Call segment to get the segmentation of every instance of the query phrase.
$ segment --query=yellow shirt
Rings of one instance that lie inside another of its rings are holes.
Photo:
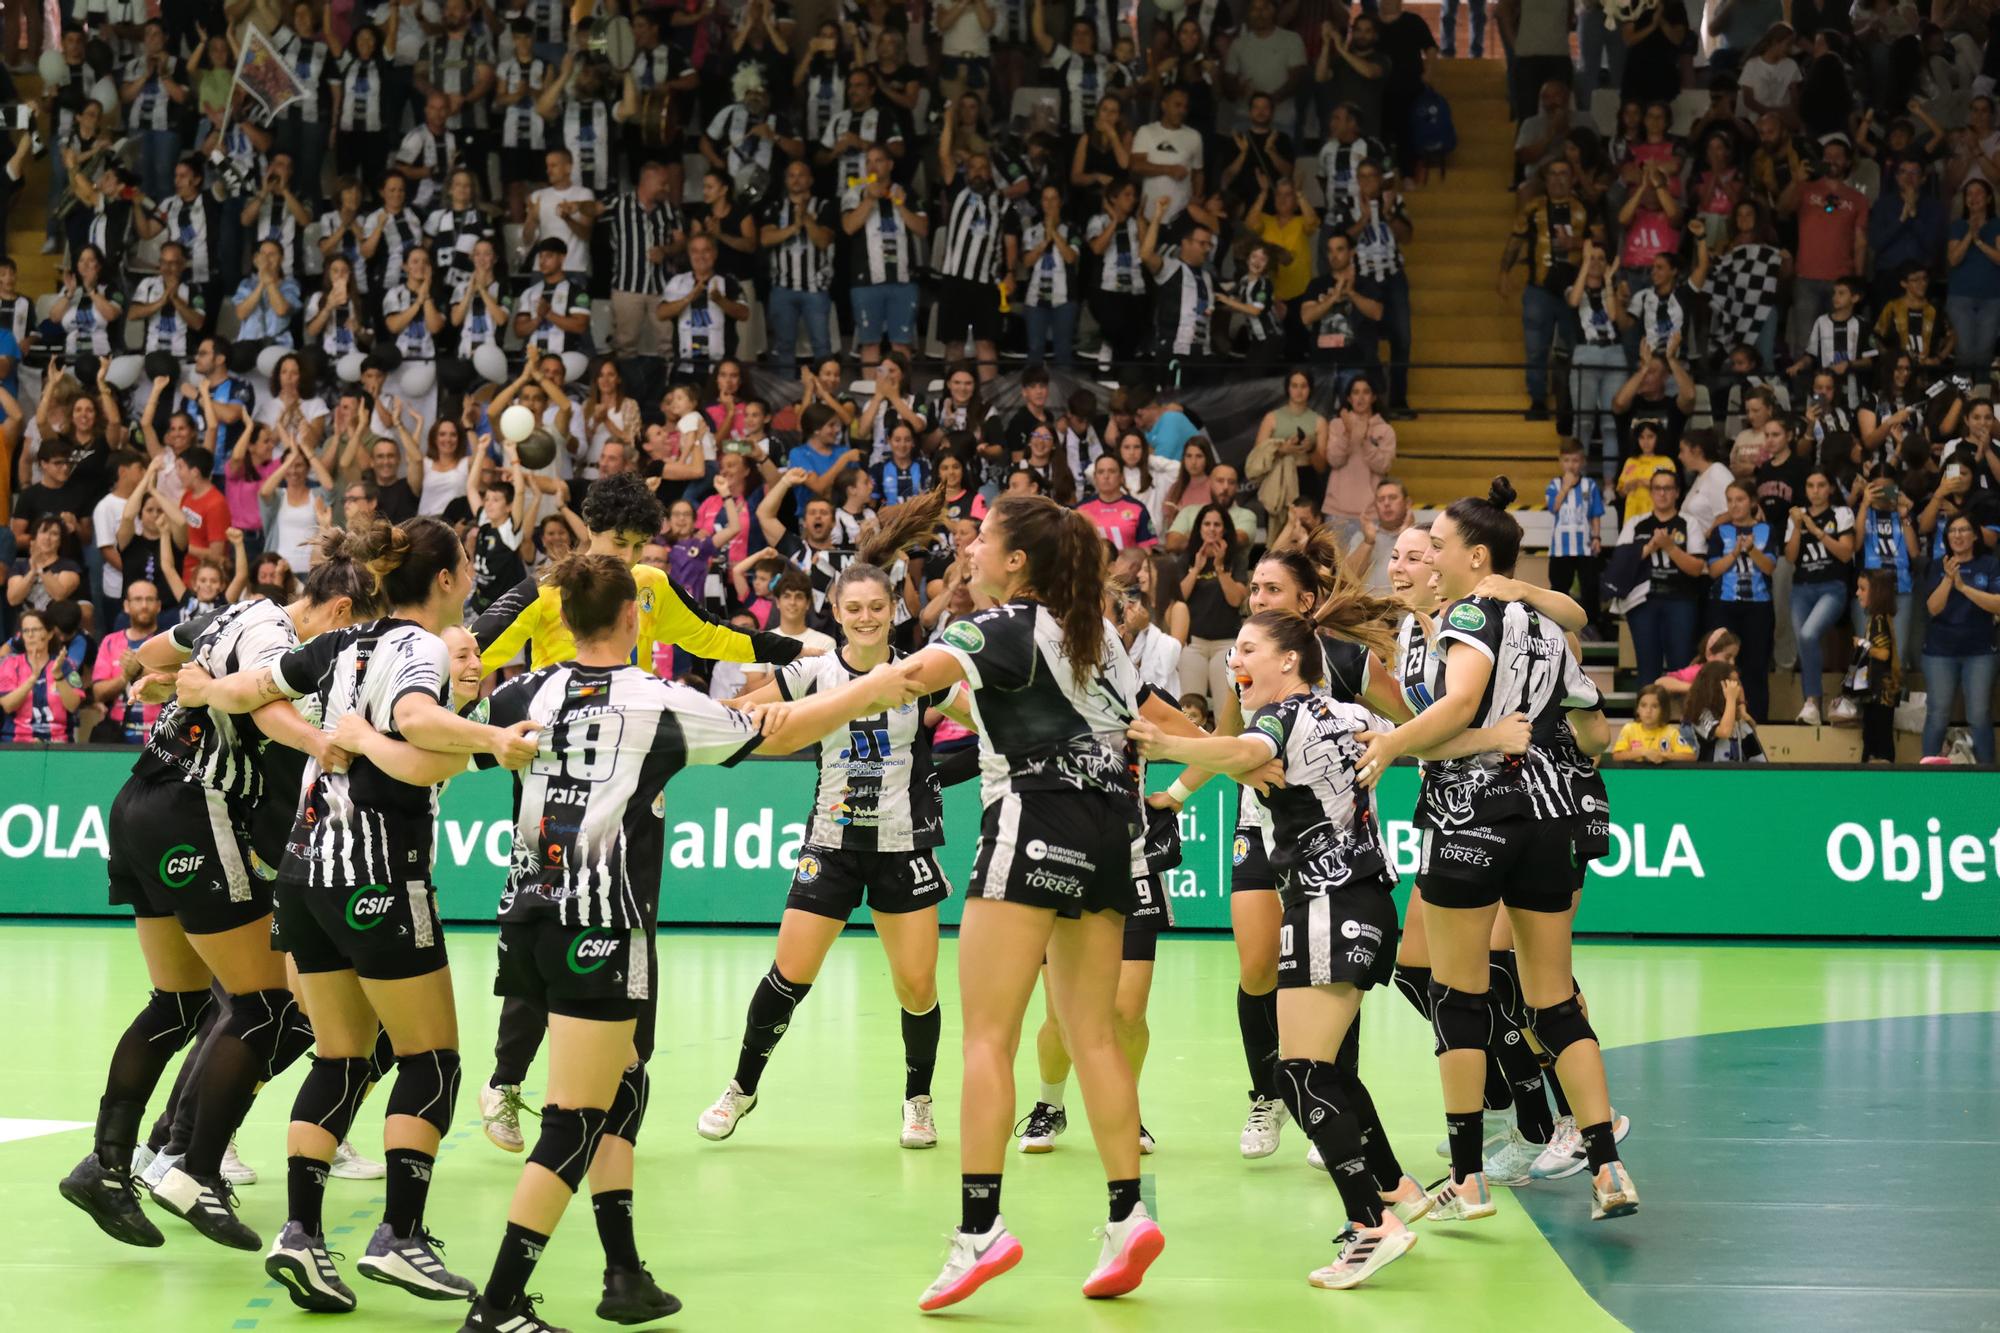
[[[1290,259],[1272,270],[1273,293],[1277,300],[1291,302],[1301,296],[1312,280],[1315,248],[1318,226],[1302,214],[1285,222],[1269,215],[1261,219],[1257,232],[1259,239],[1287,250]]]
[[[667,574],[652,565],[639,564],[632,571],[638,588],[639,636],[635,661],[645,667],[654,661],[654,645],[662,643],[680,647],[696,657],[749,663],[757,660],[751,639],[745,633],[702,617],[688,606]],[[545,585],[482,650],[482,667],[489,672],[515,659],[524,644],[530,646],[530,665],[535,668],[575,657],[575,640],[561,618],[559,591]],[[503,596],[487,614],[507,613],[513,593]]]
[[[1652,513],[1649,484],[1652,476],[1660,472],[1675,473],[1675,464],[1662,454],[1639,454],[1627,460],[1620,471],[1618,484],[1622,487],[1629,483],[1637,483],[1623,496],[1624,520],[1628,522]]]
[[[1611,757],[1620,760],[1631,759],[1634,745],[1645,751],[1659,750],[1669,754],[1693,754],[1693,749],[1686,742],[1679,727],[1670,723],[1653,728],[1643,727],[1636,719],[1625,723],[1618,735],[1611,750]]]

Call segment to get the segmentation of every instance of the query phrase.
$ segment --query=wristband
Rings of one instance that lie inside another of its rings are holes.
[[[1178,804],[1184,805],[1194,793],[1177,777],[1167,789],[1167,794]]]

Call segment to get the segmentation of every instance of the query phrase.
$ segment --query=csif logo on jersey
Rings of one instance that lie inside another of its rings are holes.
[[[566,961],[569,970],[579,975],[587,975],[600,969],[615,956],[621,944],[617,937],[586,932],[577,936],[568,950]]]
[[[363,885],[356,888],[346,904],[345,914],[348,927],[358,931],[372,930],[384,923],[396,900],[386,886]]]
[[[178,889],[187,887],[205,861],[205,856],[189,844],[180,844],[170,848],[162,855],[158,867],[158,878],[167,888]]]

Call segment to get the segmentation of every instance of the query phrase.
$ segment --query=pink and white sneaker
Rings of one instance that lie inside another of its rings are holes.
[[[1083,1287],[1083,1295],[1092,1298],[1110,1298],[1127,1294],[1139,1286],[1147,1270],[1162,1252],[1165,1243],[1162,1231],[1150,1217],[1144,1204],[1139,1203],[1124,1221],[1110,1223],[1099,1232],[1103,1241],[1098,1264]]]
[[[1003,1219],[996,1218],[993,1227],[986,1233],[976,1235],[954,1230],[944,1269],[919,1300],[920,1309],[927,1312],[938,1310],[966,1299],[988,1281],[1009,1271],[1019,1263],[1023,1255],[1023,1247],[1006,1229]]]

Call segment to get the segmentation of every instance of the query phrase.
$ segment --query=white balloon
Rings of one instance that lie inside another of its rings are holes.
[[[122,391],[129,391],[137,384],[143,372],[144,357],[137,355],[126,355],[111,359],[106,376],[107,382],[113,387]]]
[[[471,360],[475,370],[483,379],[493,384],[505,384],[508,380],[508,368],[505,354],[498,345],[490,342],[481,345],[474,350]]]
[[[343,382],[352,384],[359,381],[365,362],[365,356],[357,351],[342,356],[335,364],[335,372]]]
[[[507,441],[518,444],[534,431],[538,423],[534,414],[529,408],[518,404],[510,406],[502,412],[499,424],[502,437]]]
[[[291,349],[281,346],[273,346],[266,348],[258,354],[256,364],[257,372],[269,380],[275,376],[278,364],[283,357],[291,354]]]
[[[436,381],[435,364],[428,361],[410,361],[403,364],[397,372],[397,390],[400,396],[407,398],[422,398],[434,388]]]

